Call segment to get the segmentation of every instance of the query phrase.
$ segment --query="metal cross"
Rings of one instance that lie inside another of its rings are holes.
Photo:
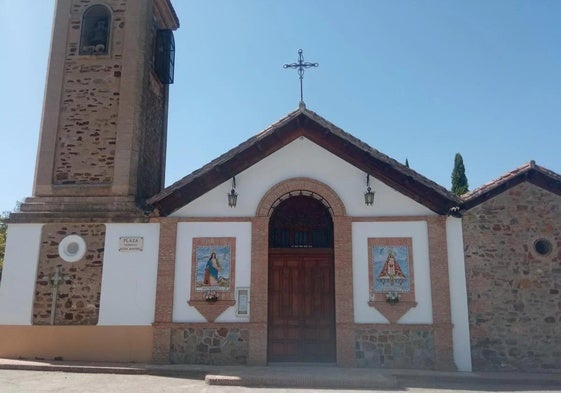
[[[60,283],[67,279],[67,277],[61,274],[61,266],[56,266],[54,274],[50,275],[49,279],[49,283],[52,289],[52,296],[51,309],[50,324],[54,326],[55,319],[56,307],[56,303],[58,295],[58,290]]]
[[[305,62],[302,54],[304,50],[298,49],[299,59],[297,63],[288,64],[284,64],[282,68],[294,68],[298,69],[299,78],[300,82],[300,95],[301,97],[300,102],[300,106],[304,105],[303,96],[303,77],[305,68],[318,67],[320,63],[315,63]]]

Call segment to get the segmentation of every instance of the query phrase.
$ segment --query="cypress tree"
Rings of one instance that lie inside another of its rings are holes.
[[[408,168],[410,168],[409,163],[407,158],[406,157],[405,166]]]
[[[8,214],[9,213],[5,212],[0,214],[0,278],[2,277],[2,273],[4,257],[5,256],[6,236],[7,226],[6,222],[5,222],[8,217]]]
[[[454,161],[454,166],[451,177],[452,183],[452,187],[451,191],[457,195],[465,194],[468,190],[468,182],[467,178],[465,174],[465,169],[462,157],[460,153],[456,153]]]

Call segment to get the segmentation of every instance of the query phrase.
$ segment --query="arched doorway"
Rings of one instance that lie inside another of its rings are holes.
[[[270,217],[269,226],[269,242],[268,345],[268,362],[336,362],[335,325],[334,267],[333,258],[333,222],[329,209],[319,200],[311,196],[297,195],[280,202],[274,209]]]

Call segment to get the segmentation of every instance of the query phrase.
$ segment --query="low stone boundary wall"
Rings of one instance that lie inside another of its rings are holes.
[[[249,328],[227,327],[189,327],[187,328],[173,328],[171,335],[171,349],[170,358],[172,363],[220,365],[246,365],[248,360],[249,352]]]
[[[355,328],[355,349],[356,363],[358,367],[387,368],[400,368],[431,369],[435,369],[435,355],[434,332],[429,328],[401,328],[394,330],[389,330],[388,327],[383,328],[379,327],[371,327],[367,328]]]

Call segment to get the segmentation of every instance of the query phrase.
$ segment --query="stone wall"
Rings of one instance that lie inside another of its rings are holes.
[[[122,85],[121,78],[125,62],[133,63],[134,59],[124,59],[125,35],[128,21],[126,15],[127,1],[113,0],[102,2],[111,8],[112,14],[108,55],[80,55],[79,50],[82,16],[86,9],[100,1],[88,0],[74,0],[64,62],[64,79],[57,134],[53,181],[57,185],[76,185],[87,184],[108,186],[121,181],[115,173],[115,165],[118,136],[126,131],[117,127],[122,122],[120,104],[127,110],[128,103],[124,95],[132,89],[138,91],[141,96],[134,110],[140,113],[139,124],[133,131],[133,146],[134,152],[131,156],[131,176],[137,192],[136,198],[142,200],[162,190],[164,169],[167,120],[167,106],[168,88],[158,80],[153,71],[156,31],[163,22],[155,18],[157,13],[154,8],[146,23],[147,35],[145,40],[139,39],[137,54],[144,65],[140,71],[142,76],[137,79],[138,86]]]
[[[142,102],[143,130],[142,139],[140,144],[139,171],[137,190],[137,200],[143,200],[161,191],[164,185],[164,177],[167,124],[168,100],[168,88],[157,79],[152,66],[145,69],[145,77],[146,85],[142,92]],[[145,49],[148,58],[153,62],[157,26],[155,23],[149,33],[148,45]]]
[[[42,227],[41,246],[37,271],[33,316],[33,324],[45,325],[50,323],[53,288],[49,281],[55,272],[56,267],[60,265],[63,281],[59,284],[56,304],[55,325],[94,325],[98,322],[104,248],[105,228],[104,224],[83,223],[85,224],[47,224]],[[69,234],[77,234],[85,240],[87,249],[83,258],[76,262],[65,262],[59,255],[58,247],[61,240]]]
[[[189,328],[173,328],[171,334],[171,350],[170,359],[172,363],[200,364],[223,365],[243,365],[247,364],[249,353],[249,328],[227,327],[191,327]]]
[[[117,0],[106,1],[113,11],[110,34],[109,55],[89,56],[78,56],[79,49],[82,13],[90,6],[100,2],[88,0],[81,0],[73,3],[67,49],[64,65],[64,79],[57,138],[53,179],[53,184],[63,185],[70,184],[110,184],[113,180],[117,134],[117,120],[119,109],[120,86],[125,22],[125,2]]]
[[[359,367],[386,368],[394,368],[435,369],[436,361],[434,335],[432,329],[428,328],[417,328],[402,326],[394,330],[390,330],[386,327],[358,328],[355,329],[355,347],[356,365]]]
[[[471,209],[464,215],[463,222],[470,331],[473,369],[478,371],[489,370],[548,372],[561,370],[561,239],[561,197],[526,182],[511,188],[505,192]],[[535,241],[545,239],[551,243],[553,249],[546,255],[540,255],[535,249]]]

